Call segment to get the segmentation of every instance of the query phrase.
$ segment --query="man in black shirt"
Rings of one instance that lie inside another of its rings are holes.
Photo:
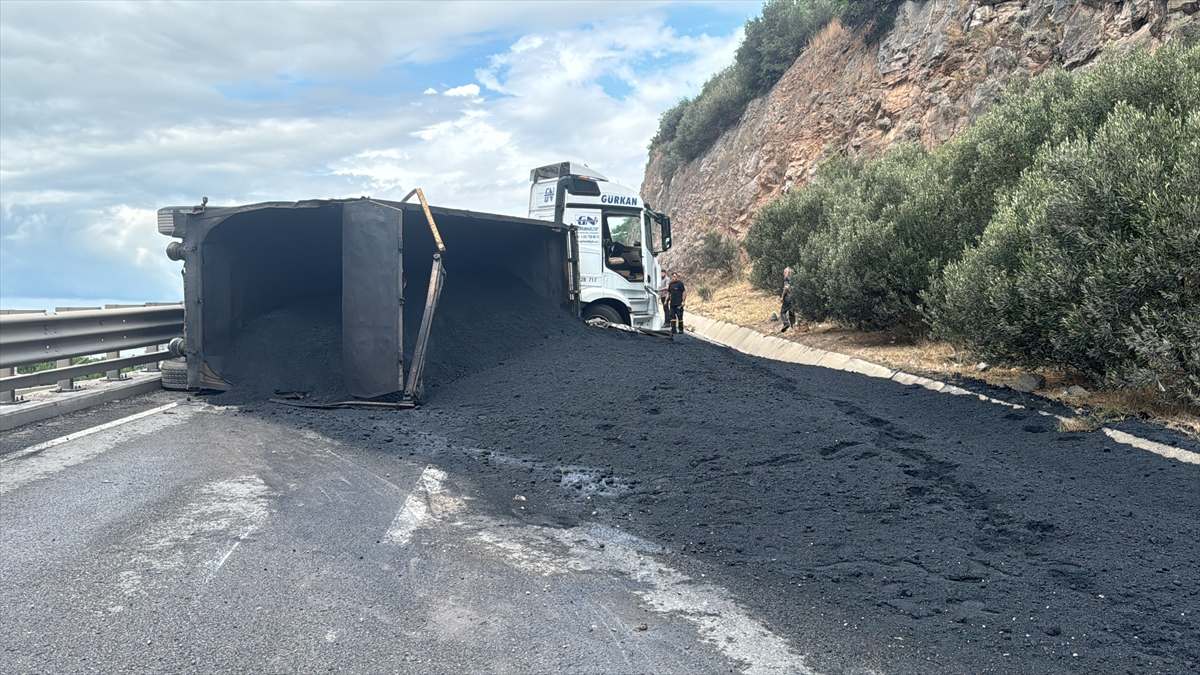
[[[682,281],[680,281],[678,273],[673,273],[671,277],[672,281],[668,284],[667,289],[670,310],[669,314],[672,333],[684,333],[683,315],[683,311],[686,298],[686,288]]]

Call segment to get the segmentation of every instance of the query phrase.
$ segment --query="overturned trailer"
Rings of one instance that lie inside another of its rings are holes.
[[[412,404],[421,395],[425,348],[443,282],[461,269],[478,277],[491,271],[517,278],[548,303],[579,313],[576,230],[571,226],[532,219],[430,206],[419,193],[420,203],[362,199],[272,202],[230,207],[169,207],[158,210],[159,233],[179,239],[168,246],[167,257],[184,262],[185,334],[182,349],[187,361],[189,387],[227,391],[233,387],[226,370],[230,349],[247,325],[285,304],[320,300],[340,304],[341,332],[341,371],[346,393],[365,400],[403,391]]]

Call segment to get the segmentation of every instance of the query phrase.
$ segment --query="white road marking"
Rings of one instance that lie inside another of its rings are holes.
[[[1155,442],[1124,432],[1106,427],[1101,427],[1100,430],[1116,442],[1132,446],[1138,449],[1149,451],[1164,457],[1191,464],[1200,464],[1200,453],[1193,452],[1172,446]],[[1062,423],[1068,422],[1071,418],[1057,415],[1044,411],[1038,411],[1040,415],[1052,417]]]
[[[210,571],[205,581],[210,582],[224,564],[242,542],[246,538],[253,532],[254,527],[252,526],[247,528],[245,532],[240,536],[238,540],[233,542],[232,546],[221,556],[217,559],[208,563]]]
[[[1127,444],[1137,448],[1155,453],[1165,457],[1192,464],[1200,464],[1200,453],[1185,450],[1171,446],[1147,440],[1121,431],[1103,427],[1103,432],[1117,442]]]
[[[815,671],[805,665],[803,656],[794,651],[787,641],[774,634],[737,604],[726,590],[710,583],[700,583],[645,554],[660,548],[621,531],[596,525],[563,529],[530,526],[520,527],[486,527],[476,535],[478,540],[501,551],[513,565],[544,576],[587,570],[616,572],[651,587],[640,593],[653,611],[678,615],[696,624],[700,637],[727,657],[745,664],[743,672],[749,675],[813,675]]]
[[[700,637],[727,657],[745,664],[743,672],[749,675],[815,675],[805,664],[803,656],[794,651],[786,640],[776,635],[740,607],[724,589],[709,583],[699,583],[648,555],[664,551],[660,546],[616,529],[592,524],[565,529],[528,525],[517,527],[482,516],[464,517],[460,516],[449,525],[474,529],[476,540],[501,553],[513,566],[543,576],[584,571],[615,572],[650,587],[639,593],[653,611],[680,616],[696,625]],[[388,542],[406,544],[416,529],[466,507],[464,500],[444,492],[445,471],[427,466],[385,535]]]
[[[162,412],[178,406],[181,402],[174,402],[116,420],[37,444],[0,458],[0,464],[19,459],[68,442]]]
[[[415,489],[406,499],[404,504],[398,512],[384,536],[384,541],[395,544],[403,545],[408,543],[414,531],[430,518],[431,512],[430,497],[442,491],[442,481],[447,477],[444,471],[431,467],[426,467],[419,478]]]
[[[212,573],[211,571],[208,578],[210,580],[240,544],[241,540],[239,540],[234,542],[227,552],[214,562]],[[250,531],[248,530],[246,534],[248,535]]]
[[[142,590],[146,577],[154,578],[163,572],[191,567],[205,570],[204,583],[211,581],[241,543],[262,526],[269,516],[268,487],[258,476],[248,475],[204,484],[197,492],[195,498],[185,505],[177,515],[159,522],[135,538],[132,546],[136,551],[129,563],[130,569],[121,572],[121,586],[126,595],[132,595]],[[218,552],[213,556],[215,546]]]
[[[180,405],[173,403],[35,445],[0,459],[3,468],[0,472],[0,496],[21,486],[89,460],[119,445],[123,442],[185,421],[193,415],[197,408],[188,406],[168,415],[160,414]]]

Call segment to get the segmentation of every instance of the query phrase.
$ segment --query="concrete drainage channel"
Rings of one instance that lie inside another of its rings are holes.
[[[854,357],[809,346],[772,336],[741,326],[707,318],[693,313],[688,315],[688,332],[703,340],[729,347],[743,353],[763,358],[857,373],[871,377],[892,380],[906,386],[918,385],[937,392],[955,395],[976,396],[982,401],[1018,409],[1026,409],[1022,405],[1000,400],[940,381],[892,369]],[[1200,465],[1200,454],[1143,438],[1118,430],[1102,427],[1102,431],[1114,441],[1182,462]],[[1039,410],[1040,415],[1051,416],[1064,422],[1067,418]]]

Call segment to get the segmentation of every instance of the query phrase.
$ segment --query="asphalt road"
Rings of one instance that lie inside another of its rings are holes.
[[[6,434],[0,445],[0,626],[5,636],[0,668],[5,673],[141,672],[1020,673],[1194,673],[1200,670],[1200,468],[1117,444],[1101,434],[1059,434],[1044,416],[851,374],[756,359],[688,338],[673,342],[591,330],[495,358],[434,387],[427,405],[415,411],[305,411],[259,402],[228,409],[167,392]],[[140,418],[29,454],[23,450],[138,413]]]
[[[153,414],[22,458],[8,452],[0,468],[4,650],[0,669],[8,673],[136,672],[735,672],[735,662],[697,636],[695,622],[648,608],[641,573],[662,578],[662,590],[687,581],[647,555],[655,546],[599,525],[569,539],[477,506],[453,478],[419,460],[382,454],[337,442],[312,431],[250,417],[163,392],[127,404]],[[699,586],[701,597],[714,603],[730,602],[720,589]],[[786,650],[780,640],[767,648]]]

